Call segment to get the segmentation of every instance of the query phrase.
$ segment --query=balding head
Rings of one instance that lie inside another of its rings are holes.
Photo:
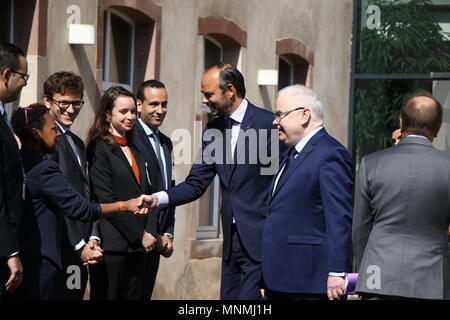
[[[441,105],[431,94],[424,92],[412,96],[403,106],[400,111],[401,125],[401,129],[404,136],[411,134],[424,136],[431,140],[433,140],[437,135],[442,123],[443,111]]]
[[[246,91],[245,84],[243,76],[240,71],[231,64],[225,62],[221,62],[209,68],[205,73],[205,76],[209,74],[213,76],[218,76],[219,80],[219,86],[224,93],[226,91],[229,85],[233,85],[236,90],[237,97],[241,98],[241,99],[245,98]]]

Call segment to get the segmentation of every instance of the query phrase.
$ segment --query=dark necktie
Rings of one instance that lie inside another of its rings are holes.
[[[295,147],[292,147],[288,154],[287,159],[284,165],[283,170],[279,176],[277,181],[272,192],[273,194],[275,191],[279,186],[282,178],[285,173],[287,172],[290,165],[292,161],[298,153]]]
[[[78,148],[75,144],[74,140],[73,140],[71,131],[70,130],[66,130],[65,134],[68,141],[71,147],[77,158],[79,164],[82,169],[83,167],[83,166],[81,162],[80,153],[79,149]]]
[[[279,181],[281,178],[287,171],[292,161],[298,153],[295,147],[292,147],[292,148],[289,153],[288,158],[285,164],[283,171],[280,176],[280,177]]]
[[[6,110],[4,110],[3,113],[3,117],[5,122],[8,126],[10,129],[12,133],[13,131],[13,130],[10,122],[9,122]]]
[[[164,189],[167,189],[166,174],[164,168],[162,155],[160,149],[161,151],[161,145],[159,139],[158,133],[157,132],[153,132],[151,135],[152,139],[153,138],[155,145],[155,152],[157,157],[158,163],[160,167],[162,180],[163,180],[163,185]]]
[[[226,120],[226,129],[225,144],[226,148],[225,153],[226,157],[225,162],[226,160],[226,164],[233,164],[233,157],[232,138],[232,130],[234,122],[234,120],[230,117],[229,116]]]

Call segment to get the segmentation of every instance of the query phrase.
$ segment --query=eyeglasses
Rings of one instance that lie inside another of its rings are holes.
[[[82,99],[80,100],[66,101],[64,100],[60,101],[52,98],[48,98],[51,100],[56,104],[57,104],[61,112],[61,113],[65,113],[70,106],[72,106],[74,110],[75,111],[79,111],[85,102]]]
[[[29,74],[19,72],[15,70],[12,70],[11,68],[11,72],[15,73],[20,75],[22,79],[26,82],[29,80],[30,76]]]
[[[293,112],[298,110],[305,109],[305,107],[300,107],[284,112],[278,112],[274,113],[275,119],[278,121],[276,122],[281,122],[281,120],[289,114]]]

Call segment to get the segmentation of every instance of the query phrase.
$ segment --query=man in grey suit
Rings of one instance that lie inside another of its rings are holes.
[[[440,129],[443,111],[439,102],[428,93],[420,93],[409,99],[401,109],[400,122],[402,137],[398,145],[364,157],[361,162],[357,184],[355,206],[353,216],[353,244],[356,263],[359,273],[356,289],[363,299],[400,299],[405,298],[428,299],[450,299],[450,253],[448,244],[447,231],[450,220],[450,155],[434,148],[432,142]]]

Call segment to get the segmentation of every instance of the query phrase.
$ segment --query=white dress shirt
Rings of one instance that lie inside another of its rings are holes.
[[[312,131],[312,132],[298,142],[295,146],[296,152],[297,150],[297,154],[294,158],[294,160],[303,149],[310,139],[319,131],[324,127],[322,126],[320,126]],[[278,182],[284,170],[285,165],[283,165],[276,178],[272,192],[273,193],[276,189]]]

